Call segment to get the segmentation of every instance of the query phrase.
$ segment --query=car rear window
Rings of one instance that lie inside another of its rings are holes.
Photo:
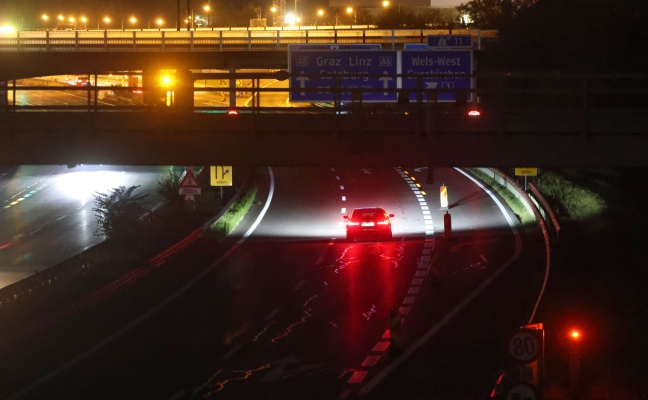
[[[385,218],[386,216],[384,211],[376,209],[367,209],[365,210],[354,210],[350,219],[354,222],[371,221],[381,220]]]

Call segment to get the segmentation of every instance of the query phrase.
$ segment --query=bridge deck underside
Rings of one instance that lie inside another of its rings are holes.
[[[562,124],[545,123],[547,116],[510,118],[506,120],[485,118],[475,122],[449,115],[438,121],[431,115],[380,114],[243,114],[233,118],[220,114],[144,112],[140,113],[119,113],[119,119],[110,113],[54,113],[21,112],[0,114],[0,134],[7,145],[0,147],[0,164],[73,164],[192,165],[213,164],[295,166],[384,166],[413,165],[449,166],[628,167],[648,167],[648,124],[645,118],[624,118],[622,123],[614,120],[622,116],[601,115],[584,126],[581,117],[565,118]]]

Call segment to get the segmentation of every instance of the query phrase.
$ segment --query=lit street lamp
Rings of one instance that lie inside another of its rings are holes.
[[[207,12],[208,19],[207,22],[207,27],[211,27],[211,9],[210,5],[205,5],[203,8],[205,12]]]
[[[77,26],[76,28],[76,21],[74,17],[70,17],[69,20],[70,24],[73,25],[73,29],[76,30]]]
[[[156,21],[157,26],[158,24],[158,29],[161,30],[161,28],[164,23],[163,19],[159,18]]]
[[[65,18],[61,15],[60,14],[57,18],[57,29],[59,29],[60,25],[64,19]]]
[[[346,11],[349,15],[353,13],[353,23],[356,24],[357,18],[356,10],[352,7],[347,7]]]
[[[271,10],[273,21],[272,25],[275,26],[277,26],[277,8],[278,7],[274,6],[269,10]]]
[[[83,22],[84,26],[84,30],[87,30],[87,18],[84,16],[80,18],[81,22]]]
[[[110,17],[107,16],[103,18],[103,20],[106,26],[105,27],[106,30],[108,27],[108,25],[111,21]],[[98,23],[98,29],[100,29],[99,22]]]
[[[137,19],[133,16],[128,19],[128,20],[130,23],[134,25],[137,21]],[[121,28],[123,32],[125,29],[124,23],[124,19],[122,17],[121,22]]]

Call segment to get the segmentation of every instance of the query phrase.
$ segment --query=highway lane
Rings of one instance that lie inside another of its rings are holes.
[[[437,266],[447,295],[438,297],[438,287],[430,284],[428,264],[431,246],[440,241],[443,211],[439,210],[437,186],[422,184],[425,194],[417,185],[425,170],[363,169],[279,169],[275,170],[277,183],[266,213],[250,237],[229,254],[205,238],[151,276],[89,311],[63,322],[33,340],[17,344],[0,354],[7,361],[23,359],[0,371],[5,377],[4,393],[16,392],[24,395],[10,398],[39,398],[43,395],[70,398],[345,398],[353,396],[392,362],[386,337],[391,312],[398,309],[404,317],[403,344],[408,347],[470,295],[501,266],[514,261],[519,248],[509,224],[491,198],[482,194],[479,187],[455,170],[440,170],[437,175],[449,188],[459,239],[451,246],[443,246],[445,256]],[[395,214],[393,242],[346,243],[341,216],[353,206],[379,204]],[[248,230],[267,203],[259,202],[239,229],[241,234]],[[259,200],[267,200],[270,187],[267,183],[261,186]]]
[[[95,234],[97,227],[95,217],[93,192],[107,193],[112,187],[141,185],[136,193],[150,193],[144,201],[146,207],[153,208],[160,200],[155,191],[159,180],[168,174],[168,167],[77,166],[71,169],[66,166],[17,166],[19,167],[1,167],[0,182],[0,267],[0,287],[6,286],[67,259],[104,240]]]

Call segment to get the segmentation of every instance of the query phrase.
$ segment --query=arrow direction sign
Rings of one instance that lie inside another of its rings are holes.
[[[309,78],[304,76],[299,76],[294,80],[298,81],[299,85],[300,88],[303,89],[306,87],[306,84],[309,80]],[[301,91],[300,94],[300,96],[304,96],[307,94],[303,91]],[[304,74],[304,72],[302,69],[301,73]]]
[[[336,88],[341,89],[339,100],[344,101],[352,101],[352,91],[362,91],[362,101],[387,102],[396,101],[397,97],[395,80],[384,75],[395,75],[397,71],[397,51],[369,50],[292,50],[289,54],[289,69],[291,73],[290,84],[291,88],[310,89],[302,91],[290,91],[290,101],[334,101],[336,96],[333,92]],[[394,89],[390,91],[380,91],[380,89]]]
[[[386,89],[390,87],[391,80],[392,82],[393,80],[393,78],[388,76],[383,76],[385,77],[380,77],[379,80],[382,81],[383,85],[383,87],[381,88]],[[387,96],[390,94],[388,92],[384,92],[384,95]],[[389,73],[386,71],[385,70],[384,75],[386,75]]]

